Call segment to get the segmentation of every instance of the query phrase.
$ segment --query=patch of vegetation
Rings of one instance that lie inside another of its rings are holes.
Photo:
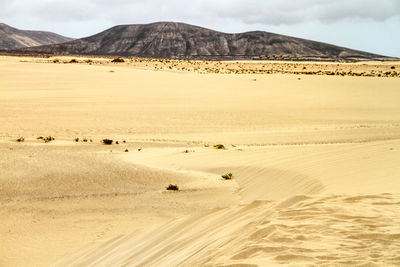
[[[20,138],[16,139],[16,142],[24,142],[24,137],[18,137]]]
[[[119,57],[114,59],[110,62],[115,63],[122,63],[126,61],[122,58]]]
[[[233,177],[232,173],[228,173],[224,175],[222,175],[222,178],[226,180],[231,180]]]
[[[124,152],[129,152],[128,148],[127,150],[126,148]]]
[[[395,69],[395,66],[391,66],[391,69]]]
[[[86,142],[87,142],[89,141],[85,138],[81,141]]]
[[[170,184],[166,187],[166,190],[177,191],[179,191],[179,186],[175,184],[176,185]]]
[[[213,148],[218,149],[225,149],[225,146],[221,144],[217,144],[213,146],[215,147]]]
[[[103,139],[102,142],[104,145],[111,145],[113,142],[113,140],[109,139]]]
[[[72,59],[68,62],[71,63],[78,63],[78,62],[76,59]]]
[[[51,136],[46,136],[48,137],[43,138],[44,142],[47,143],[48,143],[52,141],[56,139],[55,138]]]
[[[37,140],[43,140],[45,138],[43,136],[39,136],[38,138],[37,136]]]
[[[59,59],[55,59],[54,58],[53,63],[59,63],[61,61]]]
[[[119,143],[119,141],[116,141],[117,146]]]
[[[79,138],[78,137],[74,139],[75,142],[79,142]]]

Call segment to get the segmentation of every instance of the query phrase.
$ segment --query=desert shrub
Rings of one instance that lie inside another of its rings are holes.
[[[59,59],[55,59],[54,58],[53,63],[59,63],[60,62]]]
[[[111,145],[113,142],[113,140],[109,139],[104,139],[103,138],[102,143],[106,145]]]
[[[89,141],[85,138],[84,137],[83,142],[87,142]]]
[[[45,138],[43,136],[39,136],[38,138],[37,136],[37,140],[43,140]]]
[[[91,140],[90,138],[90,142],[93,142],[92,138]]]
[[[126,61],[124,59],[119,57],[120,58],[116,58],[111,61],[113,63],[122,63]]]
[[[391,66],[391,69],[395,69],[395,66]]]
[[[124,152],[129,152],[128,148],[127,150],[126,148]]]
[[[76,59],[72,59],[68,62],[71,63],[78,63],[78,62]]]
[[[224,175],[222,175],[222,178],[226,180],[231,180],[233,177],[232,173],[228,173]]]
[[[179,190],[179,186],[175,184],[176,185],[170,184],[166,187],[166,190],[178,191]]]
[[[221,144],[217,144],[213,146],[215,147],[213,148],[218,149],[225,149],[225,146]]]
[[[47,143],[52,141],[56,139],[55,138],[51,136],[46,136],[48,137],[43,138],[44,142]]]
[[[18,137],[20,138],[16,139],[17,142],[24,142],[24,137]]]
[[[39,139],[43,140],[46,144],[47,143],[50,142],[54,140],[55,140],[55,138],[51,136],[43,137],[39,136],[41,137],[36,138]]]
[[[116,141],[117,146],[119,143],[119,141]]]
[[[79,142],[79,138],[78,137],[74,139],[75,142]]]

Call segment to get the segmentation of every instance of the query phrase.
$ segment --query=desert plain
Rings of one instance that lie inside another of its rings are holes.
[[[121,63],[112,63],[110,58],[60,57],[45,58],[0,56],[0,266],[280,266],[399,266],[400,260],[400,62],[371,62],[345,63],[246,61],[230,62],[126,59]],[[180,191],[166,191],[168,184],[178,184]],[[220,176],[232,172],[233,178],[227,181]],[[113,140],[112,146],[101,142],[105,138]],[[37,137],[55,137],[49,143]],[[220,143],[225,149],[213,148]],[[23,136],[24,142],[15,141]]]

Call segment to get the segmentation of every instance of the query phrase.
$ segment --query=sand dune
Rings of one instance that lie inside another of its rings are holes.
[[[271,266],[284,264],[330,266],[335,265],[370,266],[395,265],[400,264],[399,252],[400,220],[398,215],[399,195],[379,194],[377,195],[360,195],[353,197],[338,195],[327,197],[319,197],[297,196],[281,202],[256,201],[247,205],[205,213],[197,216],[175,220],[144,233],[117,237],[82,250],[72,257],[61,260],[55,266],[177,266]]]
[[[251,146],[231,147],[226,150],[221,151],[210,148],[196,148],[194,153],[182,154],[183,148],[148,149],[140,154],[120,155],[126,160],[136,163],[180,170],[194,170],[213,174],[217,177],[228,172],[232,172],[240,188],[239,194],[244,202],[250,202],[256,200],[277,200],[297,195],[326,193],[333,194],[372,194],[377,191],[391,193],[399,192],[400,186],[397,179],[400,169],[397,158],[400,158],[400,141],[371,142],[358,144],[303,145],[291,145],[256,147]]]
[[[93,59],[97,64],[53,64],[51,59],[0,57],[0,241],[0,266],[118,266],[123,265],[156,266],[211,266],[338,265],[395,266],[400,264],[399,192],[400,156],[400,78],[277,74],[265,75],[201,74],[195,71],[168,70],[154,71],[155,61],[141,62],[145,66],[111,64],[109,59]],[[384,63],[368,63],[367,67],[378,72],[389,67]],[[180,185],[180,192],[168,192],[164,188],[171,183]],[[120,142],[109,146],[100,143],[104,137]],[[54,136],[55,140],[45,144],[37,136]],[[225,181],[220,175],[233,172],[233,180]],[[227,148],[219,151],[212,147],[220,142]],[[19,143],[14,140],[22,136],[26,142]],[[241,62],[230,62],[241,69]],[[358,64],[343,65],[356,69]],[[82,142],[84,138],[94,141]]]

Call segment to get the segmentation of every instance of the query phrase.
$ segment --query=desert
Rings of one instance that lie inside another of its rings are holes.
[[[400,264],[400,79],[399,61],[326,62],[314,61],[300,62],[263,60],[229,61],[155,59],[128,57],[112,62],[116,57],[65,55],[33,56],[1,55],[0,64],[0,266],[317,266],[396,266]],[[165,190],[169,184],[178,186],[179,190]]]

